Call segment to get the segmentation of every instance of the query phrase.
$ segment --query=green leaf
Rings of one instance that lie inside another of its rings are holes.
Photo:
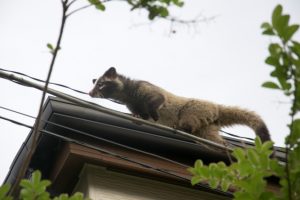
[[[260,137],[256,137],[255,140],[255,144],[256,148],[260,150],[262,147],[262,143]]]
[[[189,171],[192,175],[196,175],[197,174],[197,170],[195,168],[191,167],[186,170]]]
[[[264,192],[260,195],[259,200],[268,200],[275,199],[275,197],[274,193],[270,192]]]
[[[52,44],[48,43],[47,42],[47,47],[51,52],[54,51],[54,48]]]
[[[274,24],[274,27],[277,31],[279,36],[284,39],[285,38],[285,34],[287,31],[289,21],[290,17],[289,15],[283,15],[279,18],[278,19],[276,27]]]
[[[259,165],[259,157],[257,153],[256,153],[254,149],[248,149],[248,157],[251,163],[255,166]]]
[[[269,45],[269,51],[272,56],[277,58],[278,57],[281,55],[282,51],[282,47],[277,43],[273,43]]]
[[[290,40],[295,33],[299,28],[299,25],[292,25],[288,27],[285,34],[284,35],[284,41],[286,42]]]
[[[5,184],[1,186],[0,189],[0,200],[8,200],[9,198],[13,199],[12,198],[7,196],[8,191],[9,193],[10,185],[9,184]]]
[[[270,23],[266,22],[264,22],[261,26],[261,28],[266,29],[272,29],[272,27]]]
[[[262,152],[267,152],[268,150],[272,150],[272,148],[274,143],[271,141],[267,141],[263,143],[262,148]]]
[[[105,6],[103,4],[100,0],[88,0],[90,4],[94,5],[96,9],[103,11],[105,10]]]
[[[279,5],[274,9],[272,17],[272,24],[274,28],[277,32],[280,37],[283,38],[284,33],[286,28],[288,25],[289,19],[289,15],[282,15],[282,7],[283,6]]]
[[[211,178],[213,179],[209,179],[209,184],[211,188],[216,189],[218,187],[219,183],[219,181],[215,178]]]
[[[77,192],[68,199],[70,200],[80,200],[85,199],[83,197],[85,196],[81,193],[79,192]]]
[[[286,139],[286,144],[294,145],[297,144],[300,137],[300,119],[296,119],[298,120],[293,121],[291,129],[291,133]]]
[[[202,167],[203,165],[203,164],[202,160],[198,160],[194,163],[196,164],[194,165],[196,169],[198,169]]]
[[[163,17],[163,18],[168,16],[169,14],[168,9],[164,7],[162,7],[158,10],[160,10],[159,13],[160,11],[160,16]]]
[[[268,81],[264,83],[263,82],[262,87],[263,87],[271,89],[280,89],[280,88],[276,83],[269,81]]]
[[[229,190],[230,182],[227,180],[222,180],[221,185],[221,187],[222,191],[227,192],[228,188]]]
[[[199,183],[203,180],[203,178],[199,176],[193,176],[191,180],[191,183],[193,186]]]
[[[252,195],[247,192],[241,191],[236,192],[234,194],[234,198],[235,196],[234,200],[256,200],[258,199],[254,199]]]
[[[277,160],[270,160],[270,166],[271,170],[273,170],[278,177],[283,177],[285,175],[284,166],[279,164]]]
[[[34,185],[35,186],[36,186],[40,183],[41,179],[41,172],[38,170],[32,173],[32,182]]]
[[[99,10],[104,11],[105,11],[105,6],[101,3],[98,4],[94,6]]]
[[[20,186],[26,189],[33,189],[32,183],[28,180],[26,179],[22,180],[21,179]]]
[[[265,61],[265,63],[276,67],[280,67],[279,58],[271,56],[269,56]]]
[[[172,1],[176,6],[181,7],[184,5],[184,2],[179,0],[172,0]]]
[[[206,166],[204,166],[202,167],[197,170],[199,175],[200,175],[205,178],[208,178],[210,176],[210,172],[208,167]]]
[[[236,148],[235,150],[234,148],[232,155],[239,161],[243,160],[245,157],[245,151],[244,150],[240,148]]]
[[[275,35],[275,31],[274,33],[273,29],[266,29],[266,30],[262,32],[262,34],[267,35]]]
[[[263,33],[265,35],[275,35],[274,30],[273,32],[273,27],[268,23],[266,22],[262,24],[261,27],[263,30],[264,28]]]
[[[272,23],[275,29],[275,24],[277,24],[278,19],[281,17],[282,13],[282,7],[281,5],[277,5],[274,10],[272,14]]]
[[[291,48],[292,52],[296,54],[298,57],[299,60],[300,56],[300,43],[299,43],[296,41],[292,41],[293,45]]]

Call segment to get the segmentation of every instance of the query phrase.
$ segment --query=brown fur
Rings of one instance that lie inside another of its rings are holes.
[[[121,75],[117,74],[115,68],[109,68],[104,74],[104,75],[97,79],[93,88],[89,93],[91,97],[96,97],[112,99],[124,103],[133,114],[147,120],[151,120],[151,118],[158,123],[168,126],[177,128],[188,132],[194,135],[219,143],[223,143],[223,139],[219,134],[220,127],[229,126],[236,124],[246,125],[253,129],[258,136],[264,141],[270,140],[270,136],[267,127],[261,118],[253,112],[238,108],[220,105],[207,101],[182,97],[177,96],[167,91],[148,82],[131,80]]]

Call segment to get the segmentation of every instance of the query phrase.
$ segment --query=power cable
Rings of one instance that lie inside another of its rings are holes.
[[[36,117],[23,113],[12,109],[6,107],[0,106],[1,109],[9,111],[14,113],[28,117],[34,119],[36,119]]]
[[[178,178],[179,178],[186,180],[190,180],[183,177],[173,174],[168,171],[156,168],[153,167],[141,162],[135,161],[127,157],[112,152],[99,147],[97,147],[75,139],[60,135],[51,131],[46,130],[42,129],[41,132],[50,135],[78,144],[87,147],[94,149],[118,158],[137,164],[138,164],[143,167],[153,169],[160,172],[166,173],[166,174],[174,176],[174,175]],[[124,145],[108,140],[94,136],[91,135],[85,132],[74,129],[55,123],[47,121],[47,123],[67,129],[72,131],[76,131],[78,133],[83,134],[87,136],[102,140],[113,144],[116,145],[121,146],[127,149],[152,156],[167,161],[177,164],[185,168],[190,167],[177,162],[163,157],[140,150]],[[1,119],[11,122],[18,125],[26,127],[26,128],[33,129],[33,127],[17,121],[4,117],[0,116]]]
[[[77,144],[81,146],[87,147],[114,157],[120,159],[136,164],[144,168],[153,170],[161,173],[167,175],[175,177],[185,181],[190,182],[190,179],[176,174],[171,172],[171,171],[155,167],[146,163],[134,160],[130,158],[99,147],[98,146],[94,146],[89,144],[75,139],[60,135],[51,131],[45,130],[43,129],[39,131],[43,133],[44,134],[51,135],[61,139],[65,141],[71,142]],[[124,147],[131,150],[137,151],[137,152],[156,157],[157,158],[180,165],[182,167],[187,168],[188,166],[182,164],[172,160],[153,154],[136,149],[125,145],[122,145]],[[33,129],[33,127],[20,122],[18,122],[14,120],[0,116],[0,118],[11,122],[15,124],[29,128],[29,129]],[[50,123],[52,124],[62,126],[63,128],[72,129],[72,131],[80,132],[86,134],[84,135],[88,134],[78,130],[77,130],[61,125],[54,123]],[[208,185],[201,184],[201,186],[206,188],[209,189]],[[215,189],[219,192],[223,192],[221,190]],[[121,145],[117,143],[113,142],[114,144]],[[229,192],[225,194],[229,195]],[[99,139],[98,136],[97,139]]]
[[[1,70],[7,72],[14,73],[19,75],[24,76],[28,78],[32,79],[39,82],[45,83],[46,81],[40,79],[17,71],[9,70],[1,68],[0,69]],[[68,89],[78,93],[88,95],[88,93],[86,92],[80,91],[82,90],[75,89],[66,85],[59,83],[48,82],[50,83],[48,84],[54,85]],[[119,104],[124,105],[122,102],[112,99],[109,98],[107,99],[115,103]],[[30,86],[23,84],[22,83],[17,81],[11,80],[13,82],[23,86],[30,87]]]
[[[0,120],[1,119],[8,121],[17,125],[18,125],[28,128],[33,129],[33,127],[29,125],[16,121],[2,116],[0,116]]]
[[[86,132],[75,129],[70,127],[53,122],[46,120],[41,120],[45,123],[52,125],[72,131],[85,136],[105,142],[121,147],[134,151],[145,154],[162,159],[175,164],[180,165],[186,168],[191,167],[183,164],[164,157],[160,156],[134,148],[127,145],[121,144],[117,142],[92,135]],[[28,128],[32,128],[32,126],[27,125],[17,121],[6,118],[0,116],[0,118],[11,122],[15,124],[23,126]],[[23,113],[17,112],[13,110],[5,108],[5,109],[31,118],[35,118],[31,116]],[[0,106],[0,108],[4,108],[2,107]]]
[[[32,77],[34,76],[27,75],[27,74],[16,71],[4,69],[2,68],[0,68],[0,70],[7,72],[14,73],[19,75],[24,76],[28,78],[32,79],[39,82],[45,83],[47,81],[42,80],[38,78]],[[49,84],[54,85],[61,87],[66,88],[79,93],[82,94],[86,94],[86,95],[89,93],[81,91],[70,87],[59,83],[49,82]],[[19,84],[21,83],[18,82],[14,82]],[[22,83],[21,85],[23,85]]]
[[[230,136],[237,138],[246,139],[252,141],[254,141],[254,139],[252,138],[240,136],[234,134],[221,130],[219,131],[223,133],[224,133]]]
[[[35,117],[24,113],[20,112],[17,111],[6,107],[0,106],[0,109],[2,109],[18,114],[34,119],[36,119]],[[251,138],[244,137],[229,133],[222,130],[219,130],[222,132],[236,138],[247,139],[253,141],[253,139]],[[242,145],[234,144],[232,144],[239,147]],[[44,119],[43,121],[45,122]]]

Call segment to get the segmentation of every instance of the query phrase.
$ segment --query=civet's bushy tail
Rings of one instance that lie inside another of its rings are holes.
[[[263,143],[264,142],[270,140],[271,140],[269,132],[264,122],[259,115],[258,115],[254,112],[243,109],[237,108],[239,107],[224,106],[220,106],[219,111],[219,116],[218,123],[222,126],[229,126],[237,124],[245,125],[248,126],[254,130],[257,136],[259,136]]]

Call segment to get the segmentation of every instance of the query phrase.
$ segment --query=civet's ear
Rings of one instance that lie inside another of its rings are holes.
[[[97,79],[93,79],[92,81],[94,85]]]
[[[117,73],[115,68],[114,67],[110,67],[104,74],[104,76],[108,77],[109,78],[116,78],[117,77]]]

